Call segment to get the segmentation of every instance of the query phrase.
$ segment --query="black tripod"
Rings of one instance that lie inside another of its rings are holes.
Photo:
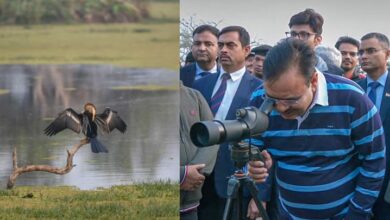
[[[241,220],[245,219],[246,211],[247,210],[243,210],[243,190],[245,186],[248,189],[252,197],[255,202],[261,216],[263,220],[269,220],[268,216],[264,208],[259,200],[257,196],[258,190],[253,180],[246,174],[241,170],[249,160],[263,160],[263,159],[258,148],[253,148],[249,147],[247,143],[242,142],[231,144],[231,157],[234,162],[236,167],[238,168],[235,172],[229,179],[227,189],[227,198],[223,215],[223,220]],[[236,212],[232,212],[233,209]]]

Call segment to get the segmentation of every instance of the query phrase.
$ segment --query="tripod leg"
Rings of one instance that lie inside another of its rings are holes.
[[[266,211],[263,206],[259,200],[257,196],[258,192],[258,190],[255,184],[252,179],[246,178],[245,180],[245,184],[248,188],[252,197],[254,200],[258,209],[263,220],[269,220],[269,218],[266,212]]]
[[[223,215],[223,220],[228,220],[229,215],[233,212],[231,212],[232,206],[232,202],[238,198],[237,196],[239,187],[240,185],[239,180],[233,176],[229,178],[227,189],[227,199]]]

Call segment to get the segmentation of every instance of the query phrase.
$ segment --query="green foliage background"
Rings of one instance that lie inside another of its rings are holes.
[[[0,22],[4,24],[21,24],[26,25],[48,23],[64,23],[85,22],[89,23],[104,22],[134,22],[150,17],[149,8],[149,0],[0,0]]]
[[[179,0],[147,0],[149,17],[137,22],[115,23],[88,23],[80,22],[67,24],[59,23],[24,25],[0,25],[0,64],[111,64],[120,66],[146,68],[161,68],[178,69],[178,56],[179,46],[178,42]],[[29,2],[22,0],[0,0],[0,4],[3,8],[5,3],[16,2]],[[40,1],[60,2],[69,2],[64,0],[30,0],[31,2]],[[93,1],[85,0],[85,4]],[[63,17],[69,16],[64,12]],[[40,16],[41,20],[46,16]],[[92,2],[102,2],[96,0]]]

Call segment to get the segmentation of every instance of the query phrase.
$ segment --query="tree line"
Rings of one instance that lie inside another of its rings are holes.
[[[136,22],[150,17],[149,8],[149,4],[150,0],[0,0],[0,24],[18,24],[23,25],[57,23],[93,23]]]

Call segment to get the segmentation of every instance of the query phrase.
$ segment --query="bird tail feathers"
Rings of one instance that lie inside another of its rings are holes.
[[[91,149],[93,153],[99,153],[101,152],[108,153],[108,149],[98,140],[96,139],[98,138],[91,138],[90,141]]]

